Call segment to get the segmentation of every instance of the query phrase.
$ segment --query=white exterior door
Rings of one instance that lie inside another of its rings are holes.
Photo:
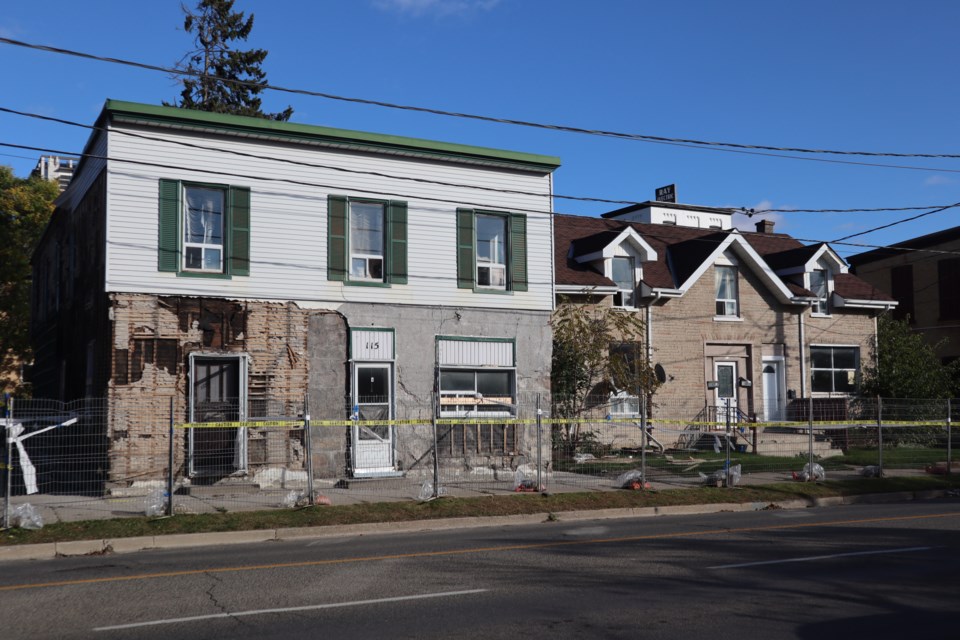
[[[783,364],[782,360],[764,359],[762,373],[764,417],[765,421],[782,421],[785,415],[784,396],[784,387]]]
[[[718,383],[715,392],[715,400],[718,423],[726,423],[729,411],[730,424],[736,423],[737,409],[737,363],[733,361],[716,361],[715,366],[715,379]]]
[[[357,363],[354,368],[353,397],[355,416],[358,421],[387,421],[393,419],[392,388],[392,365],[388,363]],[[395,471],[394,441],[394,428],[388,424],[378,425],[365,425],[357,424],[353,429],[352,443],[353,451],[353,475],[359,477],[367,477],[390,474]]]

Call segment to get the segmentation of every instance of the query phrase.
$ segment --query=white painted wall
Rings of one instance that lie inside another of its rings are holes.
[[[106,291],[169,295],[206,295],[244,299],[292,300],[308,305],[334,306],[347,302],[363,302],[550,310],[552,306],[552,226],[549,176],[403,157],[373,155],[251,140],[215,138],[166,130],[130,129],[164,139],[155,142],[111,131],[108,184],[108,254]],[[158,180],[162,178],[246,186],[251,189],[251,276],[226,279],[183,277],[157,270]],[[408,202],[408,284],[388,288],[351,286],[327,280],[327,194],[402,200]],[[456,208],[460,206],[526,213],[529,291],[504,295],[476,293],[456,286]],[[335,167],[530,192],[535,196],[506,194],[461,187],[448,187],[283,163],[278,158]],[[186,148],[168,141],[181,141],[256,154],[256,158],[237,157],[216,150]],[[166,168],[124,163],[124,158],[181,168]]]

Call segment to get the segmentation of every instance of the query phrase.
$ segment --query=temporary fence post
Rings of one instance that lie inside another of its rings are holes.
[[[810,410],[808,418],[808,472],[811,479],[815,477],[813,472],[814,456],[814,440],[813,423],[812,400],[812,392],[811,395],[811,401]]]
[[[437,430],[437,416],[439,411],[439,407],[437,394],[433,394],[432,423],[433,451],[434,464],[433,475],[433,491],[432,498],[440,498],[439,473],[438,439]]]
[[[879,477],[883,477],[883,437],[882,414],[882,402],[879,394],[877,397],[877,414],[878,436],[878,461]]]
[[[309,409],[309,399],[306,395],[304,398],[304,444],[306,461],[307,481],[307,493],[309,504],[313,505],[315,502],[315,492],[313,468],[311,417]]]
[[[537,491],[543,491],[542,474],[542,421],[541,394],[538,392],[536,402],[536,425],[537,435],[536,439],[537,453]]]
[[[641,393],[640,397],[641,423],[641,489],[645,490],[647,484],[646,467],[646,451],[648,443],[646,395]]]
[[[725,468],[726,472],[725,477],[725,486],[729,488],[730,486],[731,468],[730,470],[731,429],[730,399],[728,396],[725,400],[725,411],[726,417],[725,421],[726,427],[725,433],[726,437],[725,458]]]
[[[952,400],[948,398],[947,403],[947,416],[946,420],[947,434],[947,468],[946,473],[947,475],[951,474],[952,464],[952,436],[951,432],[952,412]]]
[[[5,492],[3,522],[3,529],[10,529],[10,500],[12,485],[13,466],[12,449],[12,437],[10,436],[13,416],[13,404],[14,400],[7,394],[6,419],[4,432],[6,443],[6,473]]]
[[[168,431],[169,435],[168,458],[167,489],[167,498],[166,515],[171,517],[174,513],[174,476],[175,454],[175,413],[174,396],[169,397],[169,427]]]

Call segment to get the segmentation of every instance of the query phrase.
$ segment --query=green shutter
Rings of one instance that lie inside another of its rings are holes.
[[[528,291],[527,255],[526,230],[526,216],[521,214],[511,214],[510,219],[510,265],[511,291]]]
[[[230,187],[229,193],[230,211],[230,242],[227,248],[230,262],[230,274],[238,276],[249,276],[250,272],[250,189],[245,187]]]
[[[473,288],[475,280],[475,254],[474,231],[474,209],[457,208],[457,279],[459,288]]]
[[[159,179],[159,226],[158,249],[158,271],[178,272],[180,265],[180,245],[179,226],[181,193],[180,182],[176,180]]]
[[[407,241],[408,229],[407,202],[391,201],[388,206],[387,221],[389,239],[387,260],[386,281],[395,284],[406,284],[408,279],[408,245]]]
[[[347,280],[347,205],[348,201],[346,197],[330,195],[328,199],[328,252],[327,279],[343,281]]]

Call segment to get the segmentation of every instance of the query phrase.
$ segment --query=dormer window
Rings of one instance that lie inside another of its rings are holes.
[[[633,257],[624,257],[618,256],[612,258],[612,275],[611,279],[616,283],[618,290],[614,295],[614,306],[622,308],[636,308],[635,302],[636,280],[634,261]]]
[[[737,267],[724,265],[715,265],[716,301],[716,316],[724,318],[734,318],[739,316],[737,276]]]
[[[809,275],[810,279],[810,290],[816,298],[816,302],[812,306],[812,313],[816,315],[828,315],[829,311],[828,304],[828,282],[827,271],[822,269],[813,270]]]

